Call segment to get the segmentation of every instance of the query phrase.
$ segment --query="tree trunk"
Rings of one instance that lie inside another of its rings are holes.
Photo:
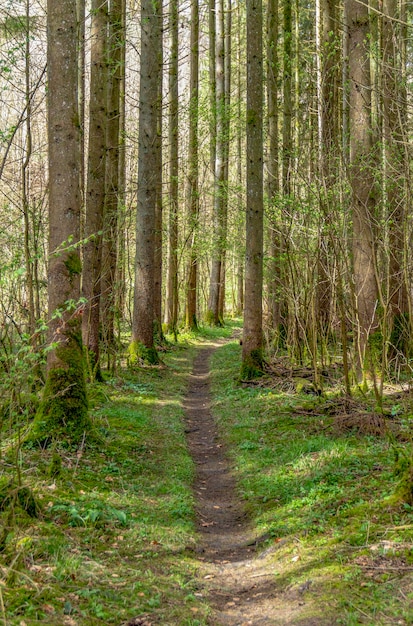
[[[101,379],[99,358],[100,314],[101,278],[102,268],[102,236],[105,195],[107,101],[107,78],[106,63],[107,41],[107,1],[92,0],[91,15],[92,23],[91,30],[91,65],[90,88],[88,161],[86,199],[86,211],[85,234],[87,241],[84,248],[83,295],[86,300],[84,309],[82,326],[83,342],[87,349],[87,360],[89,368],[89,375],[93,378]]]
[[[407,357],[410,332],[408,320],[409,308],[404,259],[406,246],[406,174],[408,167],[408,158],[406,147],[408,140],[406,132],[406,94],[403,84],[401,37],[398,11],[396,0],[384,0],[382,23],[382,86],[383,90],[384,154],[385,187],[389,228],[389,288],[391,338],[390,355],[395,357],[398,352]]]
[[[168,256],[166,290],[165,322],[168,332],[176,332],[178,315],[178,199],[179,153],[178,134],[179,112],[178,79],[178,0],[171,0],[169,8],[170,53],[169,70],[169,211],[168,234]]]
[[[291,189],[292,150],[293,146],[292,137],[292,11],[291,0],[285,0],[284,5],[284,26],[283,24],[284,42],[283,91],[283,134],[282,157],[282,188],[284,196],[290,197]]]
[[[226,293],[226,269],[227,247],[228,223],[229,173],[229,158],[231,123],[231,96],[232,74],[232,0],[227,0],[225,18],[225,62],[224,66],[225,80],[225,95],[224,99],[225,103],[224,128],[224,181],[225,191],[223,200],[222,233],[222,252],[219,288],[218,317],[221,324],[224,324],[224,320]]]
[[[161,48],[159,52],[160,56],[161,70],[158,79],[158,112],[157,139],[153,149],[155,153],[157,177],[156,201],[155,214],[155,248],[154,271],[154,336],[157,342],[163,343],[164,337],[162,327],[162,279],[163,257],[163,198],[162,187],[163,183],[162,140],[162,133],[163,117],[162,113],[163,101],[162,69],[163,65],[163,42],[162,38],[163,26],[163,14],[161,9]]]
[[[199,67],[199,11],[198,0],[191,0],[191,33],[190,56],[190,109],[189,132],[188,161],[188,171],[186,197],[188,220],[190,230],[189,251],[189,257],[186,292],[186,326],[194,331],[198,328],[197,317],[198,256],[197,245],[197,236],[199,207],[198,188],[198,119]]]
[[[374,173],[377,163],[372,137],[371,112],[371,89],[369,55],[369,20],[368,7],[355,0],[346,0],[348,21],[350,101],[350,179],[352,191],[354,292],[357,321],[355,331],[355,338],[358,379],[362,379],[364,372],[364,364],[368,337],[377,324],[376,311],[378,294],[375,270],[375,246],[373,228],[374,211],[376,203],[375,194],[375,178]]]
[[[154,344],[154,324],[155,320],[154,301],[155,280],[156,212],[162,172],[160,168],[159,157],[160,143],[159,126],[160,90],[162,70],[162,7],[159,0],[143,0],[141,7],[141,40],[139,110],[139,137],[137,210],[134,303],[132,330],[132,342],[130,348],[130,357],[133,362],[138,357],[150,363],[157,363],[159,359]]]
[[[334,196],[334,189],[336,181],[336,174],[339,164],[338,115],[338,70],[337,45],[338,37],[337,18],[338,8],[335,0],[317,0],[319,8],[319,14],[317,22],[318,32],[317,42],[319,67],[318,72],[318,122],[320,194],[320,229],[318,254],[317,307],[316,313],[318,330],[323,339],[327,336],[331,323],[332,290],[331,271],[330,271],[332,252],[330,244],[329,225],[337,200]]]
[[[216,133],[213,208],[212,229],[212,255],[207,320],[210,324],[219,325],[219,295],[223,242],[223,219],[225,188],[225,158],[224,151],[225,139],[224,135],[225,129],[225,43],[224,0],[216,0],[215,6],[216,26],[215,32],[216,36],[215,61],[215,82],[216,98],[215,102],[216,120]]]
[[[80,278],[81,268],[79,248],[81,198],[80,193],[80,155],[78,113],[78,75],[76,35],[77,31],[76,0],[48,0],[47,9],[48,42],[47,55],[48,84],[54,87],[48,90],[49,200],[49,258],[48,279],[49,349],[47,361],[47,378],[42,402],[34,423],[31,438],[49,442],[54,438],[61,438],[73,442],[79,442],[90,427],[87,402],[81,332]]]
[[[267,176],[268,212],[269,263],[268,268],[268,323],[271,328],[278,328],[281,320],[280,316],[279,295],[281,283],[281,271],[279,259],[281,253],[279,232],[275,210],[279,192],[279,141],[278,118],[278,82],[279,78],[278,41],[279,22],[278,13],[278,0],[269,0],[267,15],[267,98],[268,120],[268,153]]]
[[[125,69],[124,58],[125,34],[125,0],[110,0],[109,15],[108,42],[107,135],[106,176],[106,186],[104,216],[104,236],[102,256],[102,295],[101,299],[102,335],[108,357],[109,368],[114,365],[116,348],[115,341],[115,318],[119,313],[116,309],[116,298],[120,287],[117,283],[118,261],[118,214],[122,207],[122,191],[120,166],[121,146],[121,115],[122,93]]]
[[[263,366],[262,343],[262,294],[263,272],[263,70],[262,33],[262,7],[261,0],[247,0],[247,191],[246,230],[245,302],[241,377],[249,379],[259,374]]]
[[[29,191],[30,185],[29,180],[30,162],[32,154],[32,116],[30,74],[31,55],[30,44],[31,37],[30,32],[30,0],[26,0],[25,31],[25,100],[26,108],[25,131],[25,152],[23,158],[21,175],[22,187],[22,205],[24,225],[24,253],[26,269],[26,280],[28,323],[28,330],[33,346],[35,345],[35,328],[36,324],[35,309],[34,282],[34,266],[31,249],[31,225],[30,212]]]

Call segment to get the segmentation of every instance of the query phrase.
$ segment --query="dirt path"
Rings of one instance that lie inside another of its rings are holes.
[[[199,558],[202,562],[201,573],[203,590],[213,610],[210,622],[213,626],[244,626],[297,625],[318,625],[322,622],[301,618],[304,603],[303,594],[296,590],[292,593],[277,588],[274,555],[271,550],[261,554],[257,554],[257,544],[240,499],[237,495],[235,481],[230,470],[230,464],[224,447],[219,439],[217,428],[210,410],[209,361],[217,344],[200,350],[195,360],[185,405],[186,412],[188,444],[197,468],[194,488],[197,501],[198,529],[201,539]]]

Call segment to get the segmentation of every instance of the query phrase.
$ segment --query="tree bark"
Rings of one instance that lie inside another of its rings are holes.
[[[215,105],[216,131],[215,158],[213,206],[212,231],[212,253],[209,296],[208,303],[207,321],[211,324],[220,325],[219,314],[219,296],[223,243],[223,220],[225,188],[225,156],[224,151],[225,137],[225,43],[224,0],[216,0],[215,7],[215,35],[216,39],[215,56],[215,90],[216,94]]]
[[[169,209],[168,232],[168,255],[166,289],[165,324],[169,332],[176,332],[178,315],[178,202],[179,150],[178,135],[179,113],[178,78],[178,15],[179,5],[178,0],[170,0],[169,11],[170,52],[169,71]]]
[[[198,327],[197,316],[198,259],[197,242],[198,216],[199,212],[198,181],[199,166],[198,161],[198,120],[199,116],[198,107],[199,81],[199,11],[198,0],[191,0],[191,32],[190,55],[190,109],[189,132],[188,161],[188,171],[186,197],[188,220],[190,230],[189,251],[189,259],[187,275],[186,296],[186,326],[195,331]]]
[[[396,0],[384,0],[382,22],[382,67],[384,155],[385,190],[389,228],[389,288],[391,339],[390,353],[393,357],[399,352],[407,356],[410,333],[408,319],[409,307],[404,258],[406,253],[406,173],[408,169],[408,158],[406,147],[408,140],[406,130],[406,110],[407,102],[405,89],[403,84],[402,50],[398,8]]]
[[[262,0],[247,0],[247,191],[246,228],[245,302],[244,311],[243,345],[241,374],[242,378],[251,378],[259,374],[263,367],[262,306],[263,263],[263,62],[262,39]]]
[[[378,293],[376,275],[375,245],[373,228],[376,199],[374,170],[378,164],[372,138],[371,109],[371,87],[369,57],[369,20],[368,7],[356,0],[346,0],[347,8],[349,52],[350,110],[350,180],[352,192],[354,291],[356,316],[355,337],[357,368],[357,374],[360,381],[363,377],[365,356],[368,338],[377,325],[376,312]]]
[[[280,189],[279,180],[279,140],[278,117],[278,82],[279,78],[278,41],[279,28],[278,5],[278,0],[269,0],[267,15],[267,99],[268,121],[268,153],[267,172],[268,220],[269,259],[268,270],[268,321],[270,328],[278,328],[281,321],[279,299],[279,295],[281,284],[281,270],[279,260],[281,252],[281,244],[275,209]]]
[[[151,363],[159,362],[154,342],[154,332],[155,312],[154,308],[156,224],[156,211],[162,173],[159,164],[160,137],[159,132],[160,85],[162,69],[162,8],[160,0],[143,0],[141,7],[141,41],[139,111],[139,137],[137,210],[134,303],[130,356],[132,361],[139,357]]]
[[[102,296],[101,300],[102,328],[102,335],[108,356],[109,366],[113,365],[116,351],[115,338],[115,320],[119,312],[117,308],[117,299],[120,286],[117,282],[118,264],[118,233],[119,213],[122,209],[123,197],[121,179],[121,119],[122,93],[125,70],[124,56],[125,36],[125,0],[110,0],[109,10],[108,49],[107,61],[108,65],[107,112],[107,144],[106,167],[106,185],[104,215],[104,235],[102,255]]]
[[[102,272],[102,235],[105,198],[107,103],[107,73],[106,69],[107,37],[107,2],[103,0],[92,0],[91,13],[92,24],[91,29],[91,64],[90,87],[88,160],[87,179],[85,236],[87,240],[84,249],[84,261],[82,290],[86,301],[84,309],[82,329],[83,342],[87,349],[87,359],[90,377],[101,379],[99,357],[101,276]]]
[[[54,87],[47,92],[48,105],[49,187],[49,262],[48,275],[49,349],[47,360],[47,378],[42,402],[33,425],[32,439],[50,442],[55,437],[78,443],[90,427],[87,410],[87,402],[81,332],[80,280],[81,266],[79,248],[81,200],[80,191],[80,154],[78,112],[78,77],[76,0],[48,0],[47,9],[48,42],[47,53],[48,84]]]

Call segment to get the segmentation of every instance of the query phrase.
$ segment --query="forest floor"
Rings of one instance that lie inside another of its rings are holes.
[[[322,394],[314,388],[311,367],[292,367],[285,356],[271,359],[266,376],[251,382],[239,380],[241,348],[230,324],[225,329],[202,329],[198,335],[182,335],[163,349],[161,366],[121,368],[113,375],[106,373],[104,382],[89,384],[90,414],[96,436],[74,448],[61,441],[48,448],[22,444],[40,397],[26,391],[17,377],[13,403],[0,398],[0,626],[357,626],[413,626],[413,507],[396,496],[401,477],[395,473],[395,456],[400,470],[413,467],[413,397],[410,384],[388,387],[379,412],[373,390],[345,397],[340,364],[332,362],[325,374]]]
[[[216,626],[256,626],[287,625],[318,626],[331,624],[331,617],[323,615],[315,607],[311,608],[312,617],[304,617],[308,612],[308,603],[304,600],[306,592],[311,585],[311,580],[306,581],[295,590],[278,588],[274,574],[273,548],[259,553],[258,548],[268,537],[256,537],[243,503],[240,499],[225,445],[219,435],[218,428],[211,411],[211,394],[209,380],[211,355],[220,344],[200,349],[195,359],[187,396],[185,401],[188,445],[197,470],[194,488],[196,496],[197,528],[200,538],[200,544],[196,550],[203,565],[201,571],[205,584],[208,599],[213,611],[209,622]]]

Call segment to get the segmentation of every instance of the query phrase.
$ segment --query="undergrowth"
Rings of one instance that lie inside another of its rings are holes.
[[[0,623],[9,626],[28,626],[36,624],[84,626],[137,623],[157,623],[166,626],[201,626],[207,623],[208,607],[197,587],[196,578],[194,511],[192,491],[193,466],[186,447],[182,403],[199,335],[180,335],[178,343],[171,344],[162,355],[163,364],[155,367],[129,369],[89,387],[90,416],[99,437],[90,442],[85,438],[76,449],[60,444],[44,450],[35,442],[20,447],[18,434],[22,418],[18,415],[16,432],[11,421],[1,437],[0,486],[5,493],[0,510],[2,544],[0,548]],[[24,488],[34,497],[36,514],[32,515],[19,496]],[[211,330],[202,332],[207,337],[218,335]],[[220,337],[231,330],[220,330]]]
[[[359,419],[346,421],[347,428],[338,429],[333,407],[341,402],[337,389],[325,389],[323,396],[309,393],[308,389],[297,390],[296,386],[274,388],[272,379],[247,386],[239,382],[240,347],[233,342],[218,349],[212,357],[214,408],[222,435],[228,444],[239,481],[239,490],[257,532],[257,544],[273,555],[275,582],[281,593],[298,589],[298,600],[307,605],[309,623],[316,623],[317,616],[331,615],[331,624],[366,624],[373,626],[392,624],[413,624],[413,507],[398,497],[399,479],[395,470],[395,448],[412,457],[411,402],[405,398],[403,409],[394,410],[401,397],[388,396],[386,410],[390,422],[398,420],[400,428],[379,431],[377,436],[363,434],[363,428],[356,428],[356,424],[376,424],[369,416],[374,413],[375,398],[366,394],[353,404],[353,411],[361,410]]]

